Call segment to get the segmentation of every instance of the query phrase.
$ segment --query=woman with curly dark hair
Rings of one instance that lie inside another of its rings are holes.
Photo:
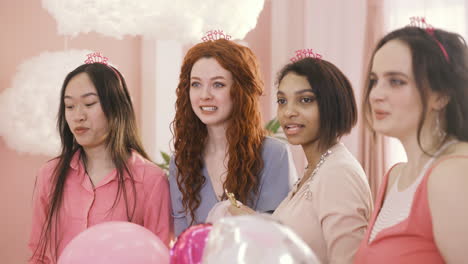
[[[174,135],[174,155],[170,164],[170,186],[176,235],[191,225],[205,222],[207,215],[216,203],[227,199],[224,189],[234,194],[239,201],[260,212],[273,212],[289,191],[290,172],[295,168],[290,164],[289,154],[286,145],[278,140],[266,136],[262,123],[259,107],[259,98],[263,91],[263,86],[256,57],[249,48],[225,39],[218,39],[197,44],[189,50],[184,59],[180,75],[180,80],[177,90],[176,113],[172,126]]]

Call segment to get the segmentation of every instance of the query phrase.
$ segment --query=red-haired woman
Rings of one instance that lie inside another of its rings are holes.
[[[234,194],[239,201],[260,212],[272,212],[286,196],[290,188],[290,174],[294,171],[294,167],[290,162],[287,146],[281,142],[265,135],[259,109],[259,97],[262,93],[263,87],[256,57],[249,48],[224,39],[219,39],[200,43],[191,48],[185,56],[181,70],[179,84],[177,88],[176,114],[173,122],[174,144],[175,152],[170,165],[170,186],[176,235],[191,225],[205,222],[207,215],[216,203],[226,199],[224,189]]]

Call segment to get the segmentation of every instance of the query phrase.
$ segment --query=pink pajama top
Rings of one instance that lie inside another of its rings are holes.
[[[116,197],[118,182],[116,169],[104,177],[94,188],[84,168],[80,158],[80,151],[76,151],[70,163],[70,168],[64,188],[62,207],[60,208],[58,218],[58,228],[56,232],[52,232],[51,237],[57,236],[58,245],[57,258],[69,242],[77,235],[89,227],[107,221],[128,221],[125,200],[122,196],[112,210]],[[127,163],[135,182],[136,198],[136,206],[133,217],[132,222],[140,225],[150,230],[168,246],[173,231],[168,180],[163,171],[156,165],[143,158],[134,150]],[[32,228],[28,246],[34,252],[39,242],[43,224],[46,218],[48,204],[52,189],[51,182],[53,171],[59,160],[55,159],[46,163],[38,172],[34,194]],[[130,215],[132,211],[134,200],[133,190],[131,186],[130,176],[125,172],[124,176]],[[50,243],[45,256],[31,258],[30,263],[56,263],[50,252]],[[52,246],[56,245],[52,241]]]

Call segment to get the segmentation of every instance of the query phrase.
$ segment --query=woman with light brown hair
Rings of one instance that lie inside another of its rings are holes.
[[[191,225],[205,222],[207,215],[216,203],[227,199],[224,190],[231,191],[239,201],[260,212],[273,212],[289,191],[290,171],[294,171],[286,145],[278,140],[266,136],[259,109],[259,98],[264,90],[256,57],[249,48],[225,39],[219,39],[200,43],[191,48],[185,56],[181,70],[179,84],[177,88],[176,114],[173,122],[174,144],[175,151],[170,164],[170,187],[176,236]]]

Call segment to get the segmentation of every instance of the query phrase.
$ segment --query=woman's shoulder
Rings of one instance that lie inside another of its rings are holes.
[[[325,163],[327,167],[330,167],[336,170],[347,170],[363,172],[362,167],[360,163],[356,158],[348,149],[343,143],[339,143],[330,149],[330,153],[326,159],[330,159],[329,160],[328,164]]]
[[[132,166],[136,171],[135,179],[143,181],[154,180],[158,181],[163,180],[167,180],[165,172],[157,165],[151,161],[145,158],[135,151],[132,154],[131,160]]]
[[[43,188],[49,188],[52,181],[53,175],[57,166],[59,162],[59,156],[48,161],[42,165],[41,166],[37,171],[36,182],[36,186],[37,186],[42,189]]]
[[[367,177],[360,163],[348,149],[341,143],[337,143],[339,144],[331,149],[331,152],[323,164],[323,172],[320,173],[326,174],[326,177],[321,177],[324,181],[332,183],[337,181],[344,182],[352,182],[368,186],[368,182]]]
[[[264,140],[262,146],[262,158],[266,166],[270,166],[270,165],[274,164],[278,166],[282,166],[286,164],[290,164],[290,151],[287,143],[281,141],[281,140],[267,136]]]
[[[466,171],[468,171],[468,142],[458,142],[452,146],[447,149],[441,156],[437,158],[430,169],[429,175],[431,179],[433,178],[437,181],[443,182],[451,179],[455,180],[460,177],[460,181],[466,179]]]
[[[263,141],[263,145],[264,151],[287,150],[287,143],[284,142],[279,139],[268,136],[266,136]]]
[[[439,231],[437,236],[441,238],[445,236],[444,232],[440,232],[449,226],[454,227],[464,227],[467,209],[468,199],[466,192],[468,188],[468,179],[467,175],[468,167],[468,158],[467,145],[464,141],[456,144],[452,150],[447,152],[436,160],[426,175],[427,185],[424,187],[427,188],[427,196],[423,196],[428,200],[430,214],[433,220],[433,229]],[[451,236],[443,238],[445,241],[449,241]],[[453,219],[447,222],[446,219]]]
[[[262,144],[262,156],[265,161],[272,159],[273,159],[284,156],[288,153],[288,144],[278,139],[272,137],[266,136],[263,141]]]
[[[438,157],[432,165],[430,169],[430,173],[431,177],[444,177],[443,181],[450,177],[456,177],[456,175],[465,175],[465,173],[468,168],[468,142],[457,142],[451,146]]]
[[[60,160],[59,156],[54,158],[48,161],[42,165],[41,166],[38,170],[38,175],[42,177],[50,177],[53,173],[57,166]]]

